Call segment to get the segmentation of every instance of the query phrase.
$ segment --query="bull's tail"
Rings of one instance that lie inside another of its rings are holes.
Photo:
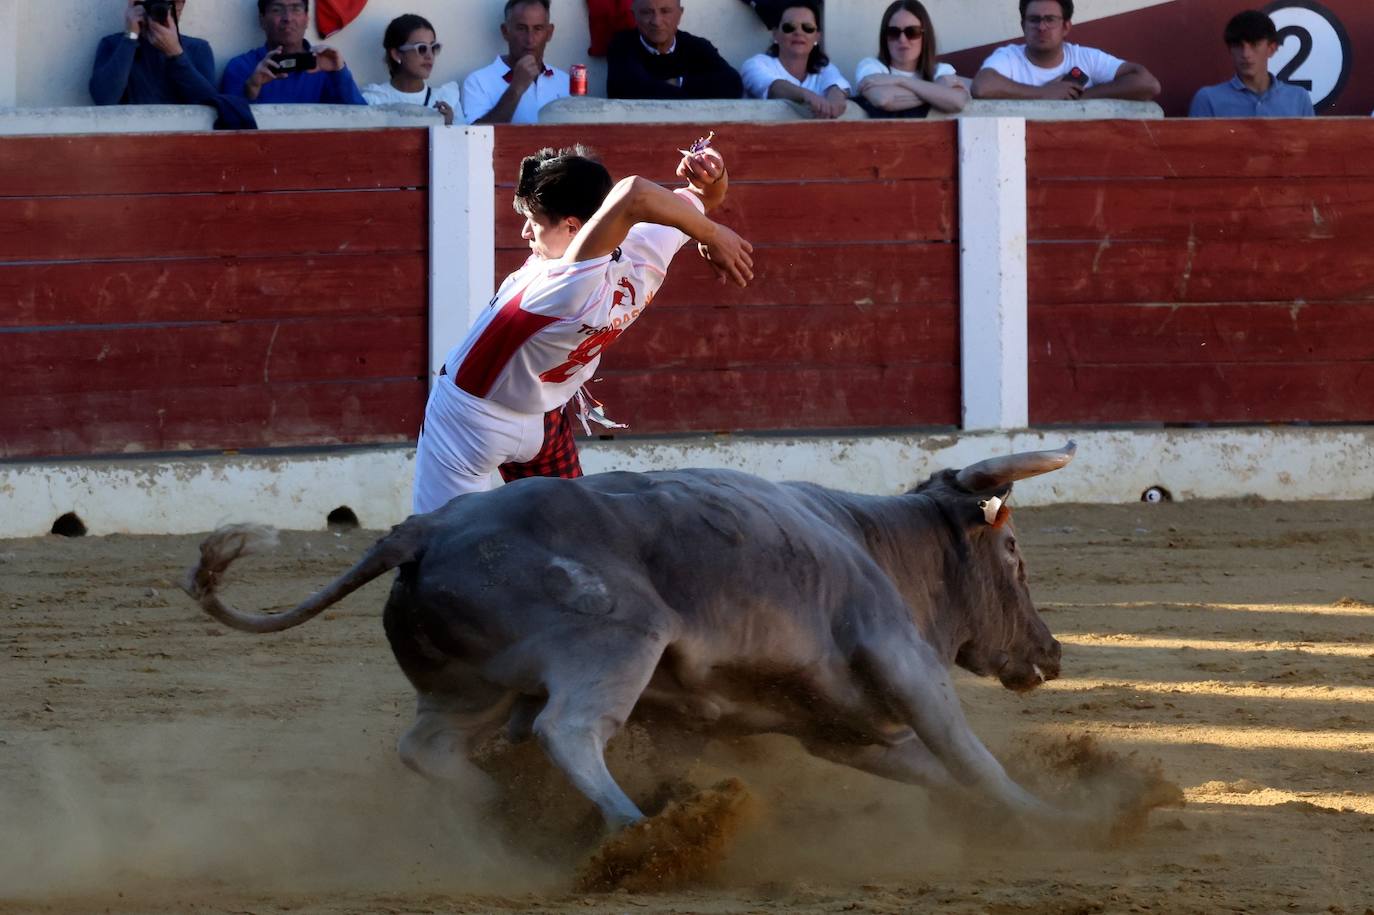
[[[211,617],[236,630],[255,633],[267,633],[285,630],[306,622],[348,594],[386,572],[418,557],[420,551],[415,545],[424,539],[413,536],[414,519],[395,528],[388,536],[378,541],[352,568],[290,610],[280,613],[244,612],[223,603],[217,593],[223,576],[230,565],[242,555],[276,547],[278,542],[276,529],[259,525],[241,524],[221,527],[204,540],[200,546],[201,556],[199,563],[188,571],[180,585]]]

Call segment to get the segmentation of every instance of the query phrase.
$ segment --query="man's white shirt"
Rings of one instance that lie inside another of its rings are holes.
[[[470,125],[491,111],[510,85],[506,78],[512,70],[498,54],[494,62],[468,75],[462,86],[463,117]],[[523,93],[509,123],[516,124],[531,124],[537,122],[539,110],[547,103],[570,95],[570,80],[568,72],[555,68],[548,68]]]
[[[672,227],[643,223],[634,226],[616,253],[574,263],[531,257],[521,269],[507,277],[464,341],[449,352],[444,365],[453,382],[467,392],[523,414],[543,413],[567,403],[595,372],[602,352],[642,313],[664,281],[669,263],[689,237]],[[704,212],[701,202],[688,191],[677,192]]]
[[[982,69],[992,69],[1004,77],[1018,83],[1034,86],[1040,86],[1061,78],[1076,66],[1089,77],[1088,87],[1104,84],[1114,80],[1118,71],[1125,61],[1100,50],[1066,42],[1062,45],[1063,59],[1059,65],[1049,68],[1042,68],[1031,63],[1027,56],[1024,44],[1008,45],[997,48],[982,64]]]

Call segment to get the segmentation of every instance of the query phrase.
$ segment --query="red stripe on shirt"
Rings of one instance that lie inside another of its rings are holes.
[[[459,388],[476,397],[486,397],[510,359],[539,330],[558,320],[556,316],[536,315],[520,309],[525,286],[504,305],[484,330],[455,371],[454,381]]]

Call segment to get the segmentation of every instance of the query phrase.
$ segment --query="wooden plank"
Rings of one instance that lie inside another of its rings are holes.
[[[6,367],[6,394],[40,397],[84,391],[154,391],[191,385],[202,387],[259,384],[426,377],[428,324],[423,317],[395,318],[386,317],[244,322],[0,333],[0,364]]]
[[[811,246],[761,246],[754,249],[755,281],[747,288],[718,283],[712,270],[689,245],[679,253],[654,303],[655,308],[725,305],[789,305],[796,304],[878,306],[900,304],[954,305],[958,298],[958,245],[949,243],[910,243]],[[528,249],[498,249],[496,283],[523,264],[528,254]]]
[[[1071,367],[1140,365],[1158,367],[1195,364],[1267,363],[1320,364],[1359,361],[1374,362],[1374,301],[1346,303],[1182,305],[1178,306],[1080,305],[1031,306],[1028,316],[1029,355],[1030,363]]]
[[[428,297],[428,261],[424,253],[300,257],[56,263],[0,265],[0,300],[9,306],[0,310],[0,327],[154,323],[158,322],[365,315],[424,316]]]
[[[1031,240],[1170,240],[1183,243],[1217,239],[1261,241],[1366,237],[1374,233],[1374,179],[1370,178],[1285,180],[1225,178],[1179,180],[1127,179],[1099,182],[1030,182],[1028,186],[1028,233]]]
[[[1277,248],[1272,244],[1245,240],[1197,241],[1194,245],[1105,239],[1094,243],[1034,243],[1029,246],[1028,265],[1031,304],[1068,303],[1088,304],[1123,303],[1354,301],[1374,298],[1374,248],[1364,236],[1328,239],[1292,239]]]
[[[881,366],[813,367],[777,367],[707,371],[604,372],[592,389],[612,417],[629,425],[629,435],[724,431],[769,431],[876,428],[955,425],[960,417],[958,366],[905,364]]]
[[[1337,363],[1173,364],[1164,369],[1156,365],[1070,366],[1032,363],[1029,378],[1031,424],[1228,423],[1313,422],[1363,423],[1374,421],[1374,365],[1366,361]]]
[[[1032,181],[1055,178],[1070,181],[1104,177],[1239,177],[1270,178],[1279,184],[1300,178],[1374,176],[1374,164],[1367,151],[1374,147],[1374,122],[1369,119],[1251,119],[1189,120],[1032,121],[1027,124],[1027,171]]]
[[[804,304],[773,307],[727,306],[650,310],[632,326],[632,332],[615,342],[602,364],[618,371],[651,371],[687,368],[707,370],[753,367],[889,366],[901,363],[955,364],[959,361],[958,314],[954,307],[819,305]]]
[[[711,218],[730,227],[754,245],[823,244],[908,241],[950,241],[956,237],[956,188],[950,180],[863,181],[859,182],[814,181],[803,184],[744,184],[733,186],[726,203],[711,214]],[[509,204],[509,193],[497,189],[495,238],[512,245],[519,239],[524,220]]]
[[[413,190],[232,195],[150,196],[119,196],[78,198],[0,199],[0,261],[75,261],[120,258],[142,259],[179,257],[266,256],[424,251],[427,244],[426,193]]]
[[[952,179],[957,173],[957,127],[953,121],[848,121],[829,122],[698,124],[630,124],[499,126],[495,132],[495,160],[498,186],[514,187],[520,159],[544,147],[561,148],[581,142],[592,146],[615,178],[637,173],[660,183],[675,182],[674,170],[680,158],[677,150],[714,129],[717,133],[715,144],[725,158],[733,186],[741,182],[807,181],[823,173],[828,180],[917,179]]]
[[[0,415],[7,417],[0,429],[0,458],[7,459],[268,448],[407,442],[416,439],[428,389],[425,380],[390,380],[364,382],[168,388],[160,391],[83,391],[37,397],[0,394]]]
[[[76,136],[0,137],[0,197],[221,193],[389,188],[423,188],[428,186],[428,131],[420,128],[389,128],[372,130],[248,131],[207,134],[111,134]]]

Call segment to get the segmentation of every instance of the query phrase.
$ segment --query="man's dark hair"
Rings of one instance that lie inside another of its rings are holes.
[[[503,19],[507,19],[514,8],[521,5],[536,3],[542,5],[547,12],[551,12],[551,0],[507,0],[503,9]]]
[[[778,14],[778,24],[788,10],[795,8],[803,8],[811,11],[817,24],[818,29],[822,29],[822,8],[820,0],[787,0],[780,8]],[[807,73],[817,73],[831,62],[823,49],[823,42],[818,40],[808,56],[807,65]],[[779,56],[779,46],[775,41],[769,48],[767,53],[775,57]]]
[[[273,2],[277,0],[258,0],[258,8],[260,16],[265,15],[267,7]],[[307,12],[309,8],[309,0],[299,0],[306,6]]]
[[[1228,22],[1224,31],[1224,41],[1229,48],[1245,43],[1252,43],[1261,41],[1278,42],[1277,29],[1272,19],[1262,11],[1254,10],[1246,10],[1235,15]]]
[[[547,147],[522,160],[513,203],[517,212],[540,214],[555,222],[567,217],[575,217],[584,223],[595,214],[611,190],[613,182],[609,172],[592,151],[580,143],[572,147],[555,150]]]
[[[390,51],[397,49],[406,44],[410,34],[419,29],[425,29],[438,36],[433,26],[427,19],[417,14],[404,14],[393,19],[386,28],[383,39],[385,62],[390,73],[394,75],[400,66],[391,56]]]
[[[1072,20],[1074,9],[1074,5],[1073,0],[1056,0],[1060,6],[1063,19],[1067,22]],[[1034,0],[1019,0],[1019,10],[1022,21],[1025,19],[1027,6]]]

